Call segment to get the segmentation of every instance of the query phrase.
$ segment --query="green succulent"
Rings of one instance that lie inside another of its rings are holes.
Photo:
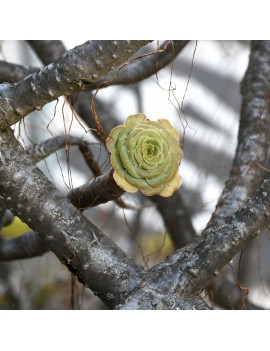
[[[150,196],[159,194],[164,197],[169,197],[179,188],[182,182],[179,172],[179,165],[183,155],[179,142],[180,137],[176,129],[172,127],[169,121],[165,119],[160,119],[156,121],[150,121],[144,114],[130,115],[125,121],[124,125],[118,126],[112,129],[106,141],[107,148],[111,154],[110,158],[112,166],[114,170],[113,176],[115,181],[119,187],[128,192],[135,192],[139,189],[144,195]]]

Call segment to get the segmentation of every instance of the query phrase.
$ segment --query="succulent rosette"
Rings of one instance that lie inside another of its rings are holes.
[[[156,121],[150,121],[144,114],[130,115],[125,121],[124,125],[118,126],[112,129],[106,141],[107,148],[111,154],[110,158],[112,166],[114,170],[113,176],[115,181],[119,187],[128,192],[135,192],[139,189],[144,195],[150,196],[159,194],[164,197],[169,197],[179,188],[182,182],[179,172],[179,165],[183,156],[183,152],[180,147],[180,138],[176,129],[172,127],[169,121],[165,119],[160,119]]]

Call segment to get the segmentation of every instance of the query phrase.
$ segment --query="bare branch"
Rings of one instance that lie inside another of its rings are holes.
[[[89,207],[96,206],[103,203],[117,199],[126,192],[118,186],[115,182],[113,176],[113,171],[112,169],[106,173],[96,178],[91,183],[87,183],[82,186],[71,190],[68,195],[68,198],[75,207],[81,209],[85,209]]]
[[[70,136],[67,138],[64,136],[58,136],[41,142],[28,148],[27,150],[31,157],[33,162],[35,163],[45,158],[54,152],[61,148],[70,146],[71,145],[78,145],[87,164],[93,172],[94,176],[99,178],[93,180],[92,182],[88,182],[84,185],[71,190],[67,197],[76,208],[80,209],[84,209],[114,200],[120,197],[124,192],[115,182],[112,175],[114,171],[110,170],[106,174],[102,175],[98,164],[94,159],[87,142],[83,141],[81,138]]]
[[[30,154],[33,163],[36,163],[42,160],[58,150],[62,148],[64,148],[73,145],[83,146],[87,148],[89,143],[85,142],[82,138],[71,136],[58,136],[48,139],[47,139],[27,148],[27,152]]]
[[[166,41],[160,48],[162,51],[166,46],[166,51],[145,57],[126,66],[122,69],[117,78],[117,79],[107,85],[131,84],[139,82],[151,76],[172,62],[179,53],[184,49],[188,42],[189,41],[182,41],[174,40],[172,44],[167,45]],[[28,42],[41,60],[46,65],[54,61],[64,54],[66,50],[62,42],[57,40],[29,40]],[[33,73],[39,68],[31,67],[27,67],[20,65],[0,61],[0,82],[14,82],[23,79],[28,75]],[[115,68],[107,75],[95,83],[91,83],[87,88],[90,90],[97,88],[100,83],[105,81],[112,80],[115,76],[119,68]]]
[[[149,198],[157,205],[157,210],[159,211],[163,218],[165,225],[168,230],[173,242],[176,250],[190,244],[194,240],[196,233],[191,221],[190,214],[184,203],[179,191],[178,191],[170,198],[165,198],[158,196],[154,196]]]
[[[96,285],[86,273],[81,271],[81,265],[90,261],[95,267],[101,258],[110,263],[118,261],[115,256],[117,247],[111,248],[112,243],[107,241],[100,231],[77,213],[66,203],[63,198],[33,166],[23,153],[21,148],[11,134],[2,133],[1,142],[1,148],[0,189],[7,202],[12,206],[15,213],[21,216],[23,220],[33,223],[48,245],[69,268],[75,271],[82,280]],[[270,180],[266,180],[252,199],[248,200],[245,207],[239,210],[227,220],[227,223],[214,232],[174,254],[165,262],[151,269],[149,273],[145,275],[144,284],[140,283],[141,288],[160,290],[162,296],[162,288],[169,294],[187,296],[198,293],[221,268],[238,252],[242,249],[244,245],[258,234],[260,230],[270,224]],[[30,211],[30,206],[34,206],[38,220]],[[29,190],[33,184],[37,191],[34,195]],[[106,302],[104,291],[106,287],[98,285],[103,290],[101,295]],[[127,299],[130,301],[135,298],[133,294]],[[99,243],[102,247],[103,255],[99,250]],[[115,283],[119,287],[114,280],[112,290],[115,291]],[[45,182],[46,194],[42,190]],[[53,223],[55,218],[57,214],[57,224]],[[80,262],[77,261],[76,257],[80,257]],[[125,258],[125,266],[127,269],[127,262]],[[99,275],[101,267],[97,268]],[[134,286],[139,282],[138,277]],[[107,267],[102,264],[102,269]],[[52,191],[53,196],[48,195]],[[85,247],[89,247],[90,253]],[[75,252],[77,250],[82,253]]]
[[[75,207],[82,210],[86,208],[95,206],[115,199],[121,196],[124,192],[114,181],[111,170],[104,175],[99,177],[91,182],[70,191],[67,197]],[[0,261],[30,258],[42,255],[48,251],[45,242],[32,231],[24,234],[18,237],[9,239],[2,238],[0,241]]]
[[[264,229],[270,224],[270,179],[264,181],[263,185],[258,189],[253,197],[247,201],[244,207],[236,211],[232,216],[228,217],[225,224],[214,231],[212,231],[197,242],[186,258],[179,263],[179,267],[182,267],[183,271],[177,271],[181,276],[177,290],[180,293],[189,295],[198,293],[204,288],[213,276],[217,275],[221,268],[230,262],[234,255],[243,249],[246,244],[258,235]],[[177,252],[175,258],[170,261],[175,260]]]
[[[38,68],[23,66],[18,64],[10,63],[0,60],[0,83],[8,82],[11,83],[15,82],[22,79],[35,72],[39,69]]]
[[[241,250],[247,242],[251,240],[270,224],[270,179],[265,181],[261,187],[252,198],[248,200],[245,206],[227,219],[226,224],[213,231],[205,237],[198,239],[191,244],[179,250],[164,262],[157,265],[152,268],[145,274],[139,290],[134,290],[127,298],[126,302],[122,302],[121,309],[127,306],[131,308],[144,308],[146,302],[149,309],[153,301],[159,302],[157,295],[161,296],[165,295],[191,299],[193,295],[199,297],[200,292],[205,288],[213,277],[217,275],[221,268],[227,264],[235,254]],[[196,305],[196,308],[200,309],[204,307]]]
[[[39,256],[47,252],[48,250],[43,240],[42,240],[33,232],[28,232],[18,237],[9,239],[2,238],[0,241],[0,260],[2,261],[6,260],[23,259]],[[27,150],[31,157],[33,164],[48,156],[52,153],[61,148],[66,146],[67,141],[65,136],[58,136],[53,138],[46,140],[28,148]],[[86,192],[83,192],[82,187],[71,192],[71,198],[74,204],[78,209],[81,203],[80,200],[76,200],[76,194],[83,197],[84,201],[88,203],[87,207],[91,207],[110,200],[109,198],[112,194],[107,194],[107,199],[104,195],[105,193],[103,190],[103,194],[100,198],[96,193],[99,185],[103,186],[102,182],[98,179],[96,185],[91,183],[91,185],[85,186]],[[80,149],[82,148],[83,155],[91,169],[93,170],[95,176],[101,175],[95,160],[90,158],[88,143],[77,137],[69,137],[69,145],[78,145]],[[0,220],[2,217],[3,225],[6,225],[7,213],[11,213],[6,207],[3,201],[0,201],[0,205],[3,204],[3,215],[0,214]],[[102,178],[110,181],[105,184],[105,188],[112,183],[114,183],[113,179],[109,180],[107,174]],[[119,196],[123,194],[123,190],[118,188]],[[93,194],[91,189],[96,189],[96,192]]]
[[[198,297],[201,291],[207,286],[211,279],[219,273],[220,269],[228,263],[234,255],[242,249],[246,243],[253,239],[262,230],[270,224],[270,179],[265,181],[262,186],[255,194],[252,198],[248,200],[245,206],[227,219],[226,224],[213,231],[205,237],[198,239],[169,257],[166,261],[157,265],[152,268],[145,274],[139,290],[134,290],[127,298],[126,302],[122,302],[121,308],[127,306],[134,308],[144,308],[146,301],[148,309],[154,301],[159,302],[157,293],[161,296],[165,295],[191,299],[193,296]],[[199,309],[204,308],[203,306],[195,305],[194,307]]]
[[[212,291],[212,299],[215,304],[223,308],[231,310],[231,309],[236,310],[244,309],[253,310],[262,310],[263,308],[249,301],[248,297],[246,297],[244,307],[243,304],[242,297],[237,284],[230,282],[226,277],[222,275],[221,277],[217,277],[217,279],[212,280],[208,287],[208,291]]]
[[[238,137],[238,144],[229,179],[227,180],[222,194],[210,221],[207,226],[208,230],[217,226],[224,224],[226,217],[242,206],[249,196],[253,194],[255,190],[261,183],[263,171],[255,162],[264,165],[267,160],[270,141],[270,114],[268,101],[265,101],[270,90],[270,81],[265,77],[269,77],[270,67],[270,41],[253,41],[251,44],[251,49],[249,65],[242,83],[242,88],[241,92],[243,97],[239,132]]]
[[[0,238],[0,261],[8,261],[16,259],[22,259],[36,257],[42,255],[48,251],[45,242],[33,232],[31,231],[17,237],[4,239],[5,238]]]
[[[47,65],[54,61],[64,54],[66,51],[66,49],[61,40],[28,40],[27,42],[33,49],[45,65]]]
[[[40,170],[33,165],[29,155],[23,149],[15,138],[11,130],[3,131],[0,136],[0,192],[7,205],[13,212],[33,229],[45,242],[48,248],[55,253],[59,260],[78,276],[79,280],[92,289],[108,306],[113,307],[119,303],[123,296],[136,286],[140,280],[140,276],[143,271],[141,267],[137,265],[129,258],[106,236],[80,213],[47,179]]]
[[[47,103],[56,99],[62,95],[69,95],[76,91],[83,89],[88,83],[97,81],[110,70],[112,66],[118,65],[127,59],[142,46],[148,41],[90,41],[67,52],[57,60],[23,80],[13,84],[8,83],[0,85],[0,127],[5,128],[15,123],[34,110],[39,110]]]
[[[166,42],[158,49],[166,51],[141,58],[140,60],[134,61],[127,65],[121,70],[119,74],[115,80],[114,79],[118,71],[119,67],[117,67],[108,74],[101,79],[96,82],[90,83],[88,87],[89,90],[96,89],[101,83],[109,81],[107,85],[101,86],[102,87],[123,84],[130,84],[139,82],[157,73],[161,69],[165,67],[173,61],[178,54],[182,51],[189,41],[178,41],[176,40],[171,43]]]

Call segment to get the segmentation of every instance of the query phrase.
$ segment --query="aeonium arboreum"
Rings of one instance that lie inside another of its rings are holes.
[[[179,165],[183,156],[183,152],[180,147],[180,137],[176,129],[172,127],[169,121],[165,119],[160,119],[156,121],[152,121],[146,118],[144,114],[130,115],[125,121],[124,125],[118,126],[112,129],[106,141],[107,148],[111,154],[110,158],[112,166],[114,170],[113,176],[115,181],[119,187],[128,192],[135,192],[139,189],[144,195],[150,196],[159,194],[164,197],[169,197],[179,188],[182,182],[179,172]]]

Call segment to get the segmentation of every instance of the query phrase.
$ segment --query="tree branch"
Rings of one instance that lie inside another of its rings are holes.
[[[245,206],[234,213],[232,216],[228,217],[225,224],[216,230],[211,232],[205,237],[197,243],[190,256],[185,260],[185,264],[181,261],[181,266],[185,265],[185,269],[182,273],[180,282],[177,289],[178,292],[189,295],[197,293],[204,288],[213,276],[217,275],[220,269],[227,264],[228,264],[235,254],[242,250],[245,245],[259,234],[264,229],[270,224],[270,181],[268,178],[256,192],[254,196],[246,202]]]
[[[119,67],[117,67],[113,70],[109,72],[109,74],[103,77],[96,82],[90,83],[87,90],[92,90],[97,88],[101,83],[109,81],[106,85],[100,87],[102,87],[123,84],[131,84],[139,82],[157,73],[161,69],[165,67],[172,62],[175,58],[185,47],[189,41],[179,41],[175,40],[171,43],[166,42],[158,49],[165,51],[148,56],[144,57],[139,60],[132,62],[121,69],[116,79],[114,79],[118,73]]]
[[[263,308],[249,301],[248,297],[246,295],[244,306],[243,301],[239,288],[236,284],[229,281],[225,276],[222,276],[212,281],[208,287],[208,291],[212,292],[212,296],[211,300],[220,307],[231,310],[238,310],[242,309],[255,310],[262,310]]]
[[[265,77],[269,76],[270,66],[270,41],[252,41],[249,63],[246,73],[241,83],[242,105],[238,138],[238,144],[229,179],[226,181],[224,189],[210,220],[202,235],[206,235],[219,226],[224,224],[227,217],[243,205],[249,196],[253,195],[256,188],[260,185],[263,178],[263,170],[257,164],[265,165],[268,153],[270,136],[270,118],[269,103],[267,98],[270,88],[270,83]],[[225,277],[223,280],[224,288],[228,285]]]
[[[174,296],[178,297],[192,299],[192,297],[198,298],[199,294],[208,284],[213,277],[217,275],[220,269],[230,261],[233,256],[243,248],[245,244],[254,238],[262,230],[270,224],[270,179],[264,182],[262,186],[255,194],[252,198],[248,200],[245,206],[227,219],[226,224],[213,231],[205,237],[199,239],[170,256],[166,261],[153,267],[145,275],[139,287],[133,291],[121,305],[121,309],[125,309],[125,306],[144,306],[144,301],[151,291],[157,292],[163,296]],[[201,309],[197,304],[193,307]],[[150,299],[149,303],[154,300]]]
[[[177,191],[170,199],[157,196],[150,197],[150,201],[151,200],[157,205],[157,209],[160,213],[168,230],[173,242],[176,250],[190,244],[194,240],[196,233],[191,221],[190,215],[184,203],[179,191]]]
[[[0,238],[0,261],[10,261],[16,259],[22,259],[36,257],[42,255],[48,251],[45,242],[32,231],[31,231],[17,237],[11,238]]]
[[[242,101],[242,106],[239,131],[238,136],[238,144],[230,175],[229,179],[225,182],[225,187],[210,221],[208,224],[206,233],[212,229],[225,223],[226,217],[230,215],[243,205],[247,198],[253,194],[255,190],[261,183],[263,171],[260,167],[256,166],[255,162],[264,165],[267,160],[270,141],[270,114],[268,101],[266,99],[270,89],[270,81],[265,78],[269,76],[270,68],[270,41],[253,41],[251,44],[251,49],[249,65],[241,85]]]
[[[68,193],[67,197],[74,206],[79,209],[83,209],[99,205],[118,198],[125,192],[117,186],[112,176],[112,171],[108,171],[107,173],[80,187],[73,189]],[[46,244],[36,233],[31,231],[23,234],[15,238],[5,239],[0,237],[0,261],[31,258],[42,255],[48,251]],[[4,206],[3,200],[2,202]]]
[[[67,138],[64,136],[59,136],[48,139],[28,148],[27,151],[30,154],[33,164],[47,157],[58,149],[72,145],[78,145],[88,166],[89,166],[96,178],[92,182],[88,182],[82,186],[71,190],[68,194],[67,197],[76,208],[80,209],[84,209],[115,200],[125,193],[115,182],[113,178],[113,169],[109,170],[106,174],[102,175],[97,163],[93,158],[93,156],[88,146],[88,143],[77,137],[70,136]]]
[[[111,169],[105,174],[98,177],[90,183],[87,183],[77,188],[71,190],[68,195],[68,198],[75,207],[81,209],[85,209],[89,207],[96,206],[103,203],[117,199],[126,192],[118,186],[115,182],[113,176],[113,170]]]
[[[80,91],[80,93],[75,93],[70,96],[70,101],[73,107],[76,112],[82,119],[86,123],[89,128],[96,129],[97,127],[91,108],[91,103],[93,95],[90,91]],[[29,41],[29,43],[35,51],[44,64],[48,64],[56,60],[60,55],[64,54],[66,50],[61,42],[55,43],[55,41]],[[95,101],[95,105],[98,112],[98,117],[102,126],[108,135],[110,131],[115,125],[115,121],[111,117],[112,113],[111,109],[107,108],[105,104],[100,102],[96,96]],[[58,49],[54,53],[53,46],[57,45]],[[98,137],[100,135],[95,135]]]
[[[90,41],[67,52],[57,60],[23,80],[13,84],[4,84],[0,85],[0,127],[3,129],[15,123],[34,110],[39,110],[47,103],[56,99],[62,95],[69,95],[76,91],[83,89],[88,83],[97,81],[110,70],[112,66],[118,65],[127,59],[142,46],[148,41]]]
[[[10,132],[3,133],[0,140],[1,152],[0,189],[8,204],[14,206],[13,211],[28,223],[35,226],[48,245],[67,266],[72,270],[84,281],[100,287],[100,283],[93,282],[86,272],[81,272],[81,268],[90,261],[97,270],[96,274],[100,274],[101,267],[96,267],[103,258],[102,270],[106,269],[108,263],[114,273],[116,268],[111,263],[119,260],[114,256],[125,255],[107,239],[103,237],[102,233],[83,217],[79,216],[53,187],[38,170],[33,168],[29,159],[22,152],[21,148]],[[145,276],[139,287],[137,284],[142,271],[132,265],[137,278],[132,287],[138,286],[140,291],[146,291],[154,290],[158,292],[157,307],[165,294],[176,297],[180,293],[183,297],[197,294],[220,269],[238,252],[242,249],[245,243],[249,241],[270,223],[270,180],[266,180],[252,199],[248,200],[245,207],[239,210],[228,219],[227,223],[214,232],[172,255],[167,261],[152,268]],[[138,294],[138,287],[129,297],[127,303],[134,305],[135,298]],[[119,285],[112,279],[111,292],[117,284],[117,290],[119,296]],[[124,259],[125,267],[130,267],[125,256],[118,259]],[[33,184],[36,190],[35,194],[28,191]],[[122,308],[128,307],[118,298]],[[104,296],[104,284],[101,284],[103,289],[102,299],[107,300]],[[35,207],[35,216],[31,211],[30,206]],[[87,264],[88,269],[94,274],[91,268]],[[59,219],[55,224],[55,215]],[[152,297],[149,301],[153,305]],[[49,196],[51,191],[54,196]],[[138,307],[142,305],[138,301]],[[27,185],[24,183],[27,178]],[[46,188],[46,193],[42,190]],[[176,306],[180,309],[180,304]]]
[[[35,72],[39,69],[37,68],[24,66],[22,65],[11,63],[4,61],[0,60],[0,83],[9,82],[7,83],[12,83],[22,79]]]
[[[143,270],[129,258],[108,238],[76,209],[70,203],[47,179],[40,170],[33,165],[29,155],[23,149],[15,138],[11,130],[0,133],[0,192],[8,207],[20,218],[26,223],[43,239],[50,250],[54,252],[61,262],[67,266],[69,270],[76,274],[81,282],[88,286],[110,307],[116,306],[126,294],[138,284]]]
[[[66,51],[66,49],[61,40],[27,40],[28,43],[36,53],[41,60],[45,65],[47,65],[54,61],[64,54]]]
[[[107,174],[81,187],[71,190],[68,196],[76,208],[91,207],[113,200],[121,195],[125,192],[117,186],[109,171]],[[43,241],[33,232],[28,232],[18,237],[7,239],[3,238],[0,241],[0,261],[10,260],[30,258],[42,255],[48,251],[48,249]],[[46,140],[28,148],[27,150],[31,157],[33,164],[45,158],[57,150],[66,146],[67,142],[70,145],[78,145],[81,150],[86,161],[92,170],[95,176],[100,176],[100,171],[95,160],[89,158],[90,149],[88,147],[88,143],[77,137],[70,137],[66,140],[66,136],[59,136]],[[11,213],[6,207],[3,201],[0,201],[0,210],[2,209],[1,202],[3,206],[3,213],[2,217],[4,226],[6,223],[6,212]],[[110,189],[116,189],[114,190],[115,197]]]
[[[62,148],[67,147],[72,145],[76,145],[80,147],[88,148],[88,143],[81,138],[72,136],[64,136],[60,135],[60,136],[55,137],[48,139],[47,139],[27,148],[27,151],[30,155],[33,163],[36,163],[42,160],[58,150]]]
[[[185,47],[189,41],[182,41],[174,40],[172,45],[166,42],[161,46],[159,50],[166,50],[163,52],[144,57],[137,61],[131,63],[123,68],[116,79],[105,86],[124,84],[131,84],[139,82],[155,74],[172,62],[175,58]],[[66,52],[66,49],[61,41],[55,40],[28,40],[28,43],[45,65],[47,65],[56,60]],[[32,67],[26,67],[21,65],[9,63],[4,61],[0,61],[0,82],[14,82],[22,79],[38,70],[38,68]],[[115,76],[118,70],[118,67],[114,69],[107,75],[95,83],[91,83],[87,88],[90,90],[96,89],[101,82],[112,80]]]
[[[47,65],[56,60],[66,52],[66,49],[61,41],[55,40],[40,40],[42,41],[34,40],[29,40],[28,42],[37,55],[45,65]],[[4,61],[0,60],[0,83],[8,82],[11,83],[16,82],[23,79],[34,72],[38,71],[39,67],[32,67],[11,63]]]

